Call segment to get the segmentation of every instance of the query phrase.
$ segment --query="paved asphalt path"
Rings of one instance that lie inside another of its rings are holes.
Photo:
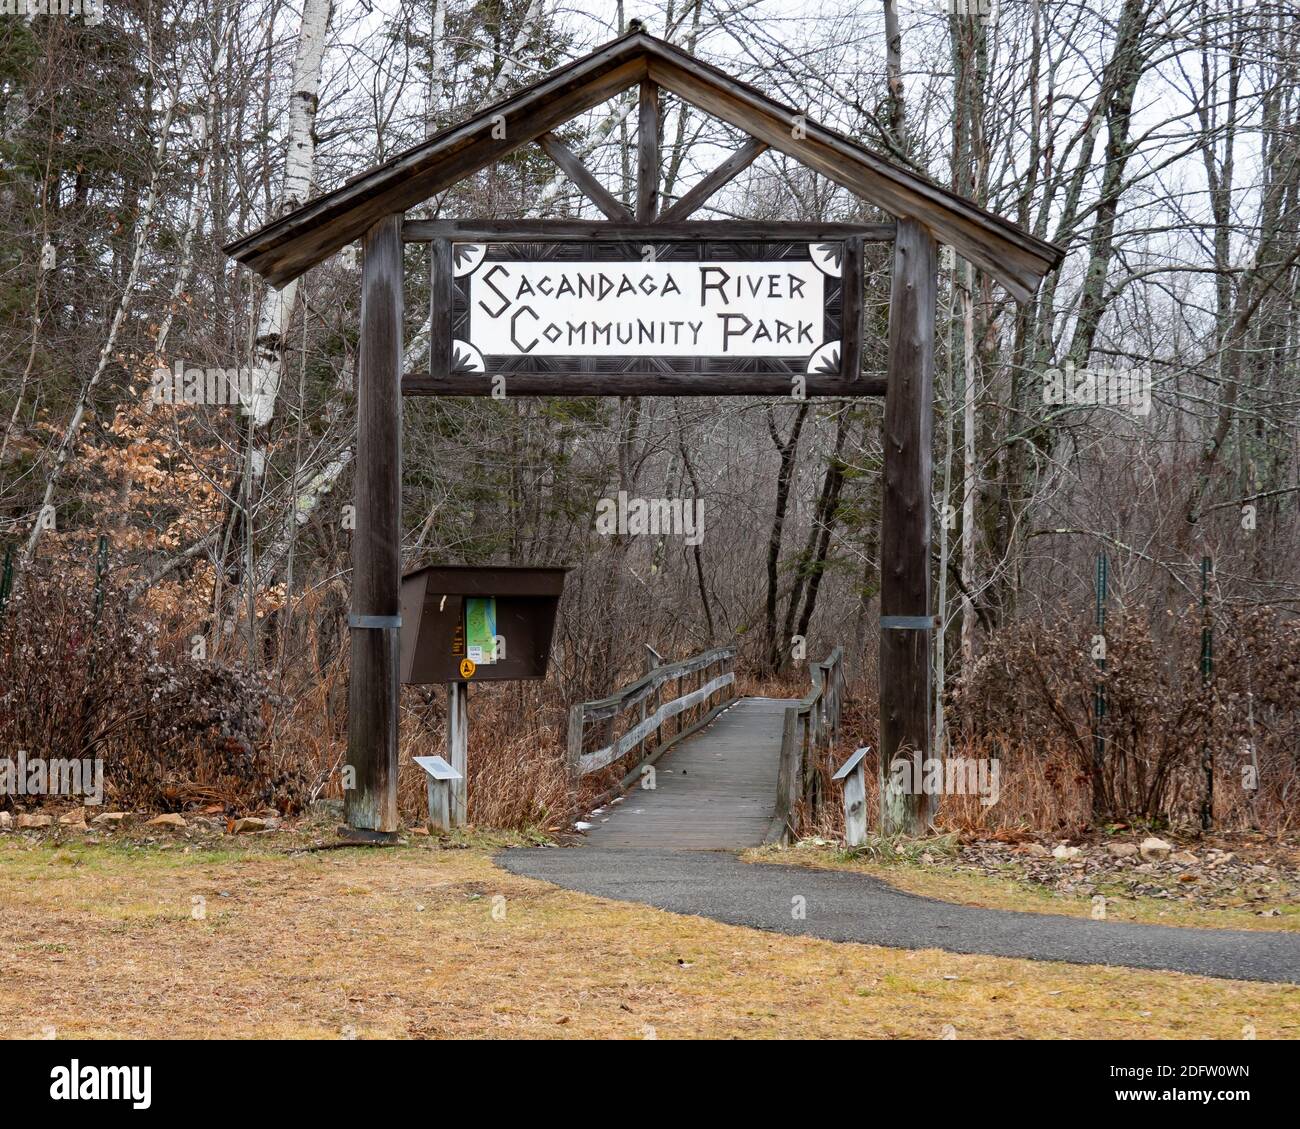
[[[955,952],[1175,971],[1229,979],[1300,983],[1300,935],[1127,924],[960,906],[905,893],[867,875],[774,864],[752,864],[722,851],[574,848],[509,848],[497,860],[513,873],[593,895],[651,905],[664,910],[783,933],[907,949],[937,948]],[[806,919],[791,916],[795,897],[805,898]]]

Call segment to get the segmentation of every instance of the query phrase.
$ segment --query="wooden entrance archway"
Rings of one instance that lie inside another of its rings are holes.
[[[348,764],[354,780],[344,803],[349,827],[383,837],[396,831],[400,555],[401,395],[491,395],[501,387],[490,370],[461,371],[452,360],[451,258],[455,243],[594,242],[668,245],[703,241],[838,242],[843,247],[838,363],[796,376],[802,396],[884,395],[884,481],[881,533],[880,735],[882,767],[903,750],[930,755],[932,618],[930,598],[932,411],[938,244],[943,242],[1002,284],[1016,300],[1027,300],[1064,255],[1060,249],[884,158],[635,26],[626,34],[228,246],[226,252],[278,287],[357,239],[363,242],[352,594]],[[405,221],[404,212],[521,147],[536,142],[606,217],[600,221]],[[768,148],[784,152],[895,218],[893,223],[859,225],[690,220],[697,208]],[[790,395],[792,370],[726,371],[715,365],[656,364],[611,370],[593,365],[510,371],[506,395]],[[630,87],[639,87],[638,188],[634,210],[621,204],[551,131]],[[682,198],[662,208],[659,197],[661,89],[745,132],[751,139]],[[402,374],[403,241],[430,242],[433,267],[430,372]],[[862,373],[862,248],[867,241],[893,243],[886,380],[867,380]],[[916,831],[929,819],[929,796],[899,796],[896,821]]]

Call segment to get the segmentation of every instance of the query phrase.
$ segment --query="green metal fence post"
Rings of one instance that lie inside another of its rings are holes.
[[[1205,556],[1201,562],[1201,613],[1202,619],[1200,668],[1201,672],[1203,696],[1207,696],[1213,673],[1213,632],[1209,614],[1208,593],[1209,578],[1213,570],[1211,557]],[[1214,759],[1212,746],[1207,736],[1203,737],[1202,752],[1202,769],[1204,776],[1204,790],[1201,811],[1201,825],[1203,830],[1209,830],[1213,825],[1214,775]]]
[[[1104,634],[1108,585],[1108,560],[1104,550],[1097,555],[1095,590],[1096,595],[1095,618],[1097,634],[1101,641],[1101,651],[1096,653],[1095,661],[1099,675],[1104,673],[1106,665],[1105,638]],[[1103,680],[1099,677],[1095,685],[1094,704],[1094,774],[1095,786],[1100,787],[1104,779],[1105,751],[1104,721],[1106,714],[1106,698]]]

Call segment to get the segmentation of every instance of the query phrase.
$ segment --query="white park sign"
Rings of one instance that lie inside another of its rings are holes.
[[[468,271],[469,295],[468,342],[483,356],[791,357],[808,358],[824,344],[827,268],[812,260],[628,262],[489,259],[476,262]]]

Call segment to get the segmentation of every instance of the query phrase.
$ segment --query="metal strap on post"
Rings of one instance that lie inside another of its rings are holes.
[[[350,628],[367,629],[387,629],[400,628],[402,624],[400,615],[362,615],[350,614],[348,624]]]
[[[934,628],[934,617],[929,615],[889,615],[880,617],[880,625],[883,630],[929,630]]]

